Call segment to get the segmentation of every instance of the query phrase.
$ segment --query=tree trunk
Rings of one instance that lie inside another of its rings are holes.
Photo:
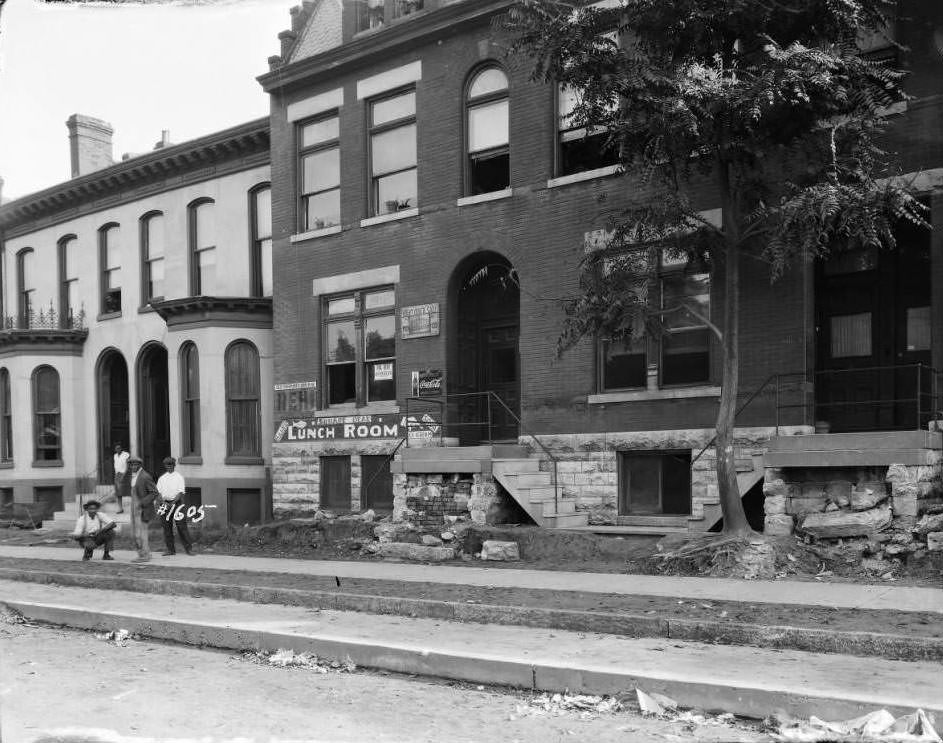
[[[729,535],[742,535],[754,533],[746,517],[737,480],[734,431],[739,383],[739,370],[740,260],[738,220],[734,203],[728,188],[723,188],[723,221],[728,243],[725,255],[725,289],[723,323],[723,353],[722,390],[716,424],[716,471],[723,518],[723,533]],[[724,185],[729,186],[729,179],[726,167],[721,165],[721,178]]]

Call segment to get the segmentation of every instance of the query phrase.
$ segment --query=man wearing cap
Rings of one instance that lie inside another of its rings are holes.
[[[161,502],[157,512],[162,520],[166,550],[161,556],[168,556],[176,554],[175,540],[173,529],[175,524],[187,555],[192,555],[192,544],[185,518],[185,481],[182,475],[175,471],[176,461],[173,457],[166,457],[163,461],[165,472],[158,480],[156,486],[160,496]]]
[[[90,560],[96,547],[103,546],[104,550],[103,560],[114,560],[110,554],[113,544],[117,523],[105,513],[99,512],[100,503],[94,499],[84,504],[84,512],[77,520],[73,536],[84,549],[83,560]]]
[[[161,497],[152,477],[143,467],[143,463],[140,457],[133,455],[129,458],[128,463],[131,474],[130,480],[131,488],[131,516],[132,534],[138,554],[133,562],[146,562],[151,559],[148,528],[156,513],[154,502]]]

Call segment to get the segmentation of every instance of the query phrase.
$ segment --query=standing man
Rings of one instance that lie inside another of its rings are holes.
[[[149,537],[148,528],[155,515],[155,500],[160,499],[160,494],[150,474],[142,468],[143,463],[140,457],[133,455],[127,460],[130,471],[131,505],[131,515],[132,535],[139,555],[132,562],[141,563],[150,561]]]
[[[102,559],[110,561],[114,559],[110,554],[113,544],[117,523],[106,514],[99,512],[100,502],[92,500],[84,504],[85,513],[78,517],[72,537],[84,548],[83,561],[90,560],[96,547],[104,545],[104,554]]]
[[[114,454],[113,458],[114,466],[114,480],[115,490],[114,495],[117,501],[118,507],[117,513],[123,513],[123,497],[130,495],[130,487],[128,469],[128,465],[130,454],[123,450],[122,442],[117,442],[114,447]]]
[[[166,472],[158,479],[157,486],[161,500],[161,504],[157,511],[162,519],[166,550],[161,556],[168,556],[176,554],[175,541],[173,529],[175,523],[181,540],[187,554],[192,555],[192,544],[185,518],[185,481],[182,475],[175,471],[176,461],[173,457],[167,457],[162,461]]]

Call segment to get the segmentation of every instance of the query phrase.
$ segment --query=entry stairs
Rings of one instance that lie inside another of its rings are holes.
[[[72,502],[64,503],[64,509],[56,512],[51,520],[45,520],[43,526],[47,528],[64,529],[73,529],[78,518],[82,511],[82,504],[94,499],[100,502],[114,492],[114,485],[96,485],[94,491],[89,493],[77,494]],[[115,502],[107,503],[102,506],[102,511],[106,513],[120,525],[130,524],[131,497],[124,497],[123,504],[124,513],[117,513],[118,508]]]
[[[390,467],[393,473],[412,474],[490,474],[532,519],[540,526],[547,528],[574,528],[587,526],[588,516],[584,513],[576,513],[576,498],[565,496],[563,487],[559,485],[559,493],[555,490],[552,464],[540,455],[532,454],[522,447],[510,443],[478,446],[404,448]]]

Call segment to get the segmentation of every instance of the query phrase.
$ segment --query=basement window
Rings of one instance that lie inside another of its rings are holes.
[[[619,515],[689,515],[691,511],[691,450],[666,451],[619,452]]]

